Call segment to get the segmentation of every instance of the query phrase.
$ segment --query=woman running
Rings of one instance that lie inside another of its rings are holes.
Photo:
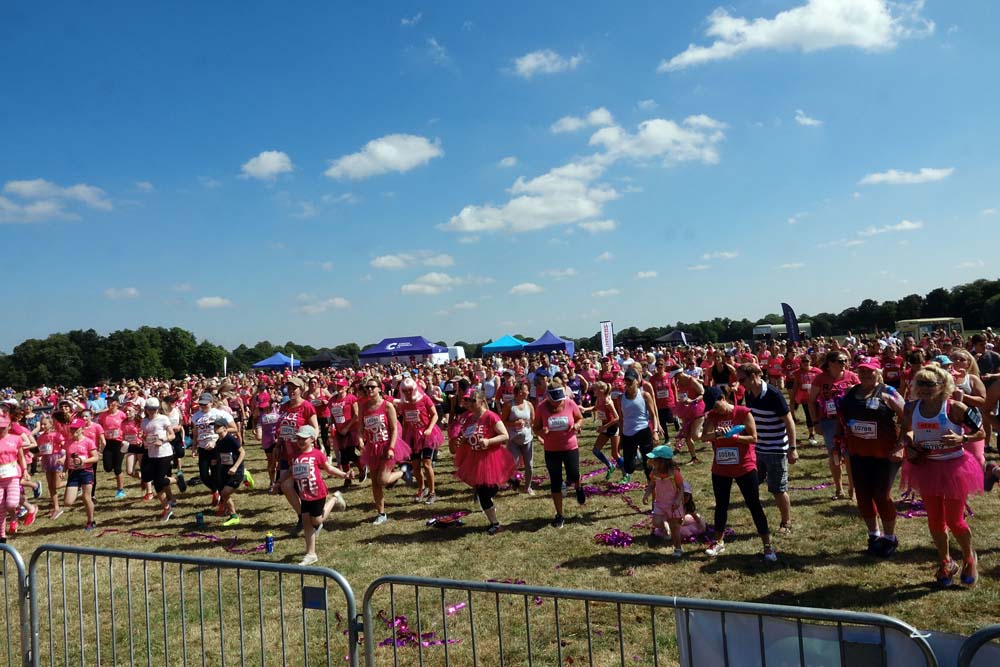
[[[444,440],[444,436],[437,424],[438,418],[435,404],[427,395],[419,390],[415,379],[407,378],[400,383],[401,398],[398,402],[397,413],[403,415],[402,439],[411,446],[411,461],[417,486],[417,493],[413,501],[432,505],[436,500],[433,456]]]
[[[663,431],[658,419],[655,400],[651,394],[643,389],[638,369],[631,367],[624,374],[625,390],[616,402],[616,407],[621,419],[621,446],[624,464],[622,483],[627,485],[631,480],[631,475],[635,469],[637,456],[641,457],[641,461],[647,478],[650,470],[646,456],[660,440]]]
[[[410,449],[407,443],[399,437],[399,427],[395,408],[391,402],[384,399],[381,392],[382,388],[377,380],[369,378],[362,385],[367,399],[361,408],[360,423],[364,446],[359,462],[368,469],[372,482],[372,491],[376,514],[373,525],[383,525],[388,519],[384,503],[384,488],[397,482],[409,472],[407,462],[410,457]],[[397,464],[401,465],[401,470],[393,470]]]
[[[700,438],[706,410],[702,397],[705,390],[700,381],[686,372],[681,372],[674,375],[677,391],[677,399],[675,413],[681,420],[681,430],[677,438],[685,443],[690,456],[689,464],[699,464],[694,442]]]
[[[848,389],[860,383],[860,378],[852,371],[846,369],[850,359],[844,351],[832,350],[826,354],[821,373],[815,379],[810,389],[808,409],[812,412],[813,422],[819,425],[828,454],[828,465],[835,488],[835,492],[832,499],[837,500],[853,497],[853,486],[850,467],[848,467],[848,492],[844,493],[842,477],[842,467],[844,460],[840,446],[840,442],[836,440],[836,431],[838,420],[837,404]]]
[[[516,468],[514,459],[505,445],[508,440],[508,433],[500,416],[488,409],[485,392],[470,389],[464,399],[467,410],[462,421],[455,458],[456,476],[474,489],[478,501],[490,523],[486,532],[491,536],[497,534],[501,529],[494,500],[501,485],[511,478]]]
[[[578,436],[582,427],[583,416],[579,408],[568,396],[560,378],[553,378],[544,398],[537,407],[533,423],[533,432],[541,439],[545,454],[545,461],[551,485],[551,495],[556,514],[550,525],[555,528],[562,528],[565,523],[563,512],[563,472],[565,468],[566,484],[575,488],[577,502],[582,505],[587,501],[583,488],[580,484]]]
[[[519,461],[523,469],[524,488],[523,493],[534,496],[535,492],[531,485],[533,481],[533,435],[531,426],[533,422],[535,409],[533,403],[528,400],[529,392],[528,382],[520,381],[514,387],[514,393],[511,401],[504,402],[502,406],[502,420],[509,435],[507,447],[515,462],[515,472]],[[515,478],[512,482],[513,489],[518,490],[520,486]]]

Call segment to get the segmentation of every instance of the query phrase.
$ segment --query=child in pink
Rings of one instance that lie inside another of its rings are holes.
[[[11,420],[8,415],[0,412],[0,543],[6,543],[8,514],[16,517],[16,512],[20,503],[22,475],[26,467],[21,437],[10,433]]]
[[[346,479],[353,477],[353,472],[347,473],[336,467],[328,460],[326,454],[315,446],[319,434],[312,426],[307,424],[298,428],[294,435],[296,441],[297,453],[290,462],[292,475],[300,501],[301,510],[300,517],[304,530],[306,553],[299,565],[307,566],[315,564],[318,560],[315,550],[316,536],[332,511],[345,511],[346,504],[340,492],[329,493],[323,477],[324,472]]]
[[[62,514],[58,493],[59,489],[60,475],[65,469],[64,437],[54,427],[52,417],[46,416],[40,420],[40,432],[36,439],[38,446],[38,450],[48,488],[51,504],[50,518],[54,519]]]
[[[669,531],[674,548],[673,554],[674,558],[683,558],[683,551],[681,547],[681,527],[684,517],[684,497],[685,493],[684,482],[679,469],[673,461],[674,452],[670,445],[659,445],[648,453],[652,469],[643,498],[643,504],[647,503],[651,497],[653,501],[653,522],[655,527],[664,530],[669,526]]]

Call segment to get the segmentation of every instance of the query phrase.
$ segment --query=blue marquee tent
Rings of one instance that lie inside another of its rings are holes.
[[[358,358],[365,359],[385,358],[398,356],[403,357],[423,355],[429,355],[449,352],[446,347],[435,345],[420,335],[412,337],[386,338],[375,345],[361,352]]]
[[[557,351],[565,351],[569,354],[573,354],[575,350],[575,345],[573,341],[562,339],[555,335],[547,329],[542,336],[533,342],[525,345],[524,350],[530,353],[535,353]]]
[[[268,358],[257,362],[252,365],[253,368],[266,369],[278,369],[290,367],[297,368],[300,366],[300,360],[291,358],[280,352],[278,352]]]
[[[521,351],[528,343],[508,334],[482,347],[482,355],[495,354]]]

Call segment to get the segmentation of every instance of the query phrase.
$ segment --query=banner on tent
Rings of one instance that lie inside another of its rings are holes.
[[[602,355],[608,355],[614,348],[613,329],[613,323],[610,321],[604,321],[600,322],[601,332]]]

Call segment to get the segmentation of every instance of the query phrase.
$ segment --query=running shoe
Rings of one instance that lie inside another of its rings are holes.
[[[382,525],[388,521],[388,517],[386,513],[381,513],[376,516],[376,518],[372,521],[372,525]]]
[[[118,489],[115,495],[115,499],[123,499],[126,497],[126,493],[124,489]]]
[[[86,522],[84,530],[89,532],[90,531],[95,530],[97,526],[96,521]]]
[[[866,553],[873,556],[877,554],[878,550],[878,543],[881,538],[881,536],[869,533],[868,538]]]
[[[586,495],[584,489],[582,485],[578,484],[576,488],[576,499],[579,505],[584,505],[586,502]]]
[[[423,502],[427,505],[431,505],[435,503],[436,501],[436,494],[430,493],[432,494],[427,495],[424,501]]]
[[[51,520],[55,520],[59,518],[59,517],[63,515],[64,511],[63,509],[59,509],[50,513],[49,517]]]
[[[414,503],[420,503],[424,501],[425,497],[429,494],[429,489],[423,488],[418,492],[414,498]]]
[[[245,479],[244,480],[244,485],[251,490],[255,489],[256,484],[254,479],[252,475],[249,470],[245,470],[244,475]]]
[[[317,554],[306,554],[302,560],[299,563],[300,566],[309,566],[313,565],[319,561]]]
[[[164,508],[160,515],[161,522],[166,522],[170,520],[173,516],[174,512],[172,506],[168,506]]]
[[[20,519],[27,515],[28,511],[27,507],[23,505],[18,508],[18,510],[16,516],[17,519]]]
[[[33,497],[36,499],[40,497],[41,493],[41,481],[35,481],[32,486]]]
[[[716,543],[707,549],[705,553],[711,557],[717,557],[725,552],[726,548],[724,541],[721,540]]]
[[[492,536],[496,534],[501,531],[501,525],[498,523],[492,523],[486,531],[488,535]]]
[[[627,473],[625,473],[622,477],[620,483],[624,485],[625,484],[629,484],[631,481],[631,474]]]
[[[986,492],[990,492],[996,484],[997,480],[995,472],[998,467],[996,463],[991,462],[986,465],[984,472],[984,489]]]
[[[608,467],[605,477],[605,481],[610,481],[617,468],[613,465]]]
[[[680,548],[675,548],[672,553],[673,558],[678,559],[679,559],[683,558],[684,554],[683,550]]]
[[[341,512],[346,511],[347,505],[345,500],[342,495],[340,491],[336,491],[332,494],[335,499],[334,507],[334,511]]]
[[[360,482],[363,482],[367,480],[368,476],[368,471],[367,467],[361,467],[360,469],[360,473],[358,478]]]
[[[530,496],[535,496],[536,494],[534,488],[530,487],[528,487],[525,491],[526,494]]]
[[[9,522],[8,529],[9,534],[13,534],[17,532],[19,527],[19,522],[16,520]]]
[[[814,436],[810,436],[808,439],[808,444],[814,446],[818,445],[818,441]]]
[[[973,552],[971,561],[967,560],[963,561],[960,579],[963,585],[972,586],[976,584],[978,580],[978,558],[977,553]]]
[[[774,549],[769,545],[764,546],[763,555],[765,562],[777,562],[777,555]]]
[[[240,518],[238,514],[231,514],[227,520],[222,523],[223,526],[226,527],[237,525],[240,523]]]
[[[958,564],[949,558],[948,560],[942,562],[935,576],[937,583],[942,587],[951,587],[954,577],[959,574],[960,568]]]
[[[549,524],[554,528],[560,529],[564,527],[565,523],[565,519],[561,514],[557,514]]]
[[[24,526],[26,527],[31,526],[34,522],[36,518],[38,511],[37,506],[33,511],[29,511],[26,516],[24,520]]]
[[[220,502],[215,512],[216,516],[221,517],[227,514],[226,506]]]
[[[154,496],[155,495],[151,493],[147,493],[143,495],[143,501],[148,501],[146,502],[153,500]]]
[[[414,477],[411,464],[406,463],[401,464],[402,477],[403,481],[408,485],[412,485],[414,482]]]
[[[181,470],[178,470],[176,474],[176,481],[179,491],[182,493],[186,492],[188,488],[188,484]]]
[[[898,550],[898,539],[894,536],[891,538],[883,536],[876,540],[875,555],[881,558],[889,558]]]

